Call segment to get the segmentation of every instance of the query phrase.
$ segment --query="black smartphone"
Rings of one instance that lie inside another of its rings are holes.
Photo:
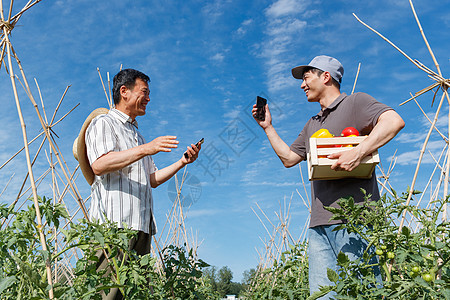
[[[204,138],[200,139],[195,145],[197,147],[202,144],[203,144],[204,140]],[[188,159],[188,155],[186,151],[184,154],[184,156],[187,160]]]
[[[265,98],[258,96],[257,95],[256,104],[257,110],[256,114],[256,118],[259,120],[264,121],[265,119],[265,114],[266,112],[265,107],[267,103],[267,101]]]

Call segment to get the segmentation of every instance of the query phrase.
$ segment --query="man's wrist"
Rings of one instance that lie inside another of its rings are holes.
[[[265,132],[274,130],[274,128],[272,124],[269,124],[268,126],[264,128],[264,130]]]
[[[184,161],[183,161],[182,157],[181,159],[178,160],[180,161],[178,161],[180,165],[180,169],[187,165],[188,163]]]

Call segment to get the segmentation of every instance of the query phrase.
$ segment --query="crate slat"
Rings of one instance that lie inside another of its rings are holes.
[[[337,159],[329,159],[325,157],[328,155],[334,153],[351,150],[354,147],[336,146],[334,145],[353,145],[355,146],[362,142],[368,136],[359,136],[357,137],[345,137],[323,138],[310,138],[310,151],[307,155],[308,171],[309,180],[328,180],[346,178],[371,178],[373,172],[376,166],[380,161],[379,155],[377,150],[371,154],[363,158],[359,166],[350,172],[346,171],[336,171],[331,169],[331,166]]]

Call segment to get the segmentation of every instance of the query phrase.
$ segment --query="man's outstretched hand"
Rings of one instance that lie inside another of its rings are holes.
[[[172,150],[173,149],[178,147],[178,145],[179,141],[176,140],[176,136],[161,136],[156,138],[150,142],[146,144],[146,149],[147,155],[153,155],[160,152],[171,152]]]

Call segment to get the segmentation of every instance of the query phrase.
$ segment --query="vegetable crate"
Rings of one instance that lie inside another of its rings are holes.
[[[346,171],[336,171],[331,169],[332,164],[337,160],[325,158],[330,154],[350,150],[355,146],[362,142],[367,136],[356,136],[354,137],[344,137],[322,138],[310,138],[310,151],[307,155],[308,170],[309,180],[326,180],[346,178],[363,178],[368,179],[372,177],[372,174],[376,166],[380,161],[378,151],[376,150],[371,154],[363,158],[359,166],[350,172]]]

